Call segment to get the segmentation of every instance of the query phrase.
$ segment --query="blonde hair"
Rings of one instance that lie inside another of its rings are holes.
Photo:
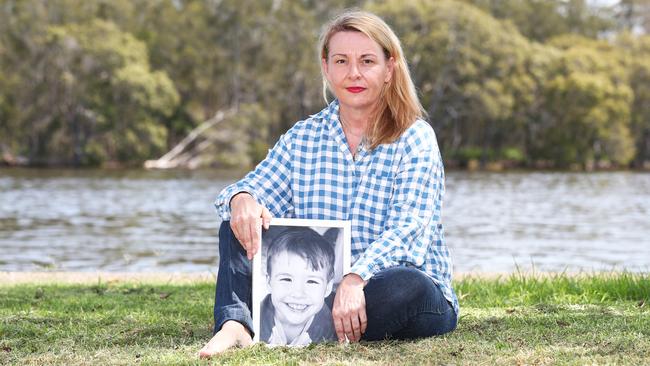
[[[393,56],[394,62],[393,74],[389,82],[385,84],[381,92],[378,105],[367,129],[366,136],[372,149],[383,143],[391,143],[398,139],[418,118],[422,118],[425,113],[419,101],[415,87],[411,78],[406,60],[399,40],[391,28],[380,18],[372,13],[356,10],[349,10],[332,19],[324,28],[320,36],[319,45],[320,58],[327,60],[329,56],[329,41],[336,33],[346,31],[361,32],[379,44],[387,61]],[[322,70],[323,86],[323,95],[327,103],[328,80]]]

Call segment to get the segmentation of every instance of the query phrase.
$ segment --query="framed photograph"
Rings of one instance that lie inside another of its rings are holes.
[[[310,344],[337,340],[331,313],[332,305],[336,290],[344,275],[350,268],[351,225],[349,221],[293,219],[273,218],[267,231],[262,229],[262,242],[261,249],[253,259],[252,305],[255,336],[253,341],[276,345],[302,346]]]

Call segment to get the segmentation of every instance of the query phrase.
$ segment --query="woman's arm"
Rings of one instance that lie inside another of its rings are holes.
[[[230,224],[236,237],[247,251],[250,260],[258,250],[261,239],[258,234],[259,225],[263,225],[267,228],[272,216],[282,216],[292,209],[292,195],[290,182],[291,162],[290,158],[291,140],[291,130],[284,135],[280,139],[264,160],[257,165],[255,169],[239,181],[225,188],[218,196],[215,205],[223,220],[230,220]]]
[[[441,223],[442,197],[444,193],[444,173],[443,166],[433,130],[429,128],[425,129],[420,128],[407,139],[404,155],[394,181],[392,198],[389,204],[389,210],[385,223],[385,229],[378,239],[371,243],[353,265],[351,271],[366,281],[376,273],[384,269],[400,265],[422,267],[426,261],[429,248],[433,243],[435,238],[442,235],[440,221]]]
[[[363,287],[373,275],[383,269],[405,264],[421,267],[426,260],[427,252],[432,240],[435,236],[433,231],[440,230],[440,217],[444,187],[444,174],[441,159],[432,129],[427,126],[413,133],[407,141],[405,152],[394,180],[393,191],[384,231],[380,237],[366,248],[364,252],[351,268],[351,273],[345,276],[337,290],[332,312],[338,337],[341,341],[346,338],[354,342],[360,339],[367,325]]]
[[[291,129],[283,135],[269,152],[264,160],[259,163],[256,168],[239,181],[227,187],[220,193],[215,202],[215,206],[223,220],[230,220],[231,216],[230,203],[232,198],[238,193],[247,192],[261,205],[268,208],[273,215],[280,216],[292,208],[292,198],[290,182],[291,162]]]

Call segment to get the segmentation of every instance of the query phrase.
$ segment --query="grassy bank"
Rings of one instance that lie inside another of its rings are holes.
[[[230,352],[215,360],[202,362],[195,357],[196,353],[211,334],[214,285],[209,282],[187,283],[178,285],[129,281],[99,282],[92,284],[24,284],[0,285],[0,364],[208,364],[212,363],[251,364],[293,364],[314,363],[337,364],[602,364],[650,364],[650,274],[602,274],[577,276],[558,275],[532,276],[516,275],[486,278],[467,276],[455,283],[463,307],[458,329],[448,336],[405,342],[390,341],[343,346],[328,344],[299,349],[280,348],[268,349],[260,345]]]

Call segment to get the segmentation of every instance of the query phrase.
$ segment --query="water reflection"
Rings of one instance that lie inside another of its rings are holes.
[[[186,171],[16,170],[0,170],[0,271],[28,271],[48,269],[76,271],[215,271],[217,260],[217,232],[219,221],[212,205],[215,194],[242,174],[216,171]],[[626,172],[585,174],[579,173],[481,173],[449,172],[447,178],[447,192],[444,211],[447,241],[452,249],[456,271],[512,271],[517,267],[559,271],[628,269],[634,271],[650,271],[650,174]]]

